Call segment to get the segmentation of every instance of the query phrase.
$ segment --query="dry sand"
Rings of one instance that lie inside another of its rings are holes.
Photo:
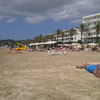
[[[83,62],[93,61],[100,62],[100,53],[98,52],[82,52],[84,51],[78,52],[69,52],[64,56],[58,55],[54,56],[50,56],[45,52],[29,52],[18,54],[9,54],[7,49],[0,49],[0,100],[100,100],[100,78],[96,78],[93,74],[87,72],[87,71],[80,69],[76,69],[75,65],[79,65]]]

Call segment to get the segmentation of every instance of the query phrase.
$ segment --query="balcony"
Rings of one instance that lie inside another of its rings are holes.
[[[88,20],[84,19],[83,18],[83,23],[90,23],[100,21],[100,18],[92,19],[94,18],[90,19],[86,19]]]
[[[86,34],[82,37],[85,38],[95,38],[96,36],[96,34]],[[100,34],[97,36],[100,37]]]

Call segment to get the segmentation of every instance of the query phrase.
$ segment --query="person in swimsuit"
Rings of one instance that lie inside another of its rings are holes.
[[[88,72],[93,73],[96,77],[100,78],[100,63],[89,62],[89,63],[82,64],[80,67],[76,67],[79,68],[83,68],[87,70]]]

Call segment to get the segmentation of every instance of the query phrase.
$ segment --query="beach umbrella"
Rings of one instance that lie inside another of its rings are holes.
[[[64,44],[64,46],[70,46],[70,44]]]
[[[88,43],[88,46],[93,47],[98,46],[98,44],[94,43]]]
[[[90,45],[95,46],[98,44],[94,43],[88,43],[88,45],[92,46]]]
[[[47,41],[49,42],[45,42],[45,44],[55,44],[57,42],[55,41]]]
[[[70,45],[74,46],[79,45],[79,43],[73,43]]]

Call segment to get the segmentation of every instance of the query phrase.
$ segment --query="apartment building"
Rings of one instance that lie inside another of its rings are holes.
[[[95,26],[96,26],[99,21],[100,23],[100,13],[96,13],[98,14],[95,14],[83,17],[82,19],[82,23],[88,26],[88,30],[89,28],[88,32],[83,35],[83,38],[84,42],[96,42],[96,37],[97,39],[96,35],[96,31]],[[100,39],[100,34],[98,36]]]
[[[58,38],[57,40],[57,36],[55,39],[57,41],[58,40],[58,42],[62,42],[67,43],[70,42],[70,38],[68,30],[63,30],[63,31],[65,35],[63,38],[63,41],[62,41],[62,37],[58,37]],[[76,34],[71,37],[71,42],[79,42],[77,41],[81,40],[81,34],[79,30],[80,29],[75,28],[73,29],[76,29],[77,33],[78,34]]]

